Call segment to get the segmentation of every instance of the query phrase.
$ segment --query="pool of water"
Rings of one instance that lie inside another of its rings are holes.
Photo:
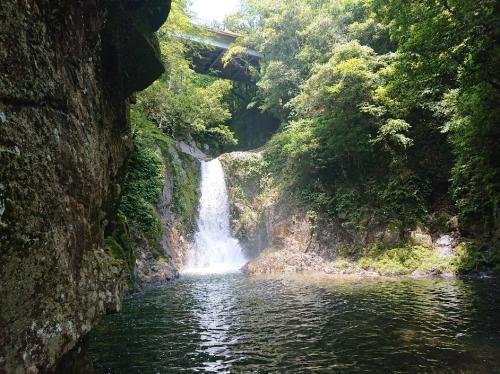
[[[191,372],[248,373],[368,372],[421,373],[500,373],[500,282],[495,279],[438,279],[359,280],[325,279],[310,277],[280,278],[248,278],[240,274],[185,276],[175,282],[132,297],[125,301],[123,313],[108,316],[90,335],[85,353],[92,363],[86,369],[99,373],[168,373]]]

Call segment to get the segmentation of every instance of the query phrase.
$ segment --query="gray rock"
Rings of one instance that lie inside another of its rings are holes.
[[[410,240],[413,245],[426,247],[430,249],[433,245],[433,243],[431,235],[426,232],[423,228],[419,226],[415,230],[410,232]]]
[[[2,260],[0,264],[0,372],[14,373],[51,371],[60,357],[97,323],[105,312],[120,310],[124,284],[123,271],[103,250],[106,222],[113,222],[119,191],[113,187],[123,179],[124,163],[131,150],[131,139],[122,136],[130,132],[128,96],[134,91],[145,87],[164,71],[152,28],[165,19],[170,1],[139,1],[134,9],[128,8],[129,0],[105,1],[77,1],[21,2],[14,0],[2,0],[0,9],[0,180],[5,186],[0,192],[0,244]],[[162,12],[153,11],[162,3]],[[143,24],[150,24],[149,30],[142,28]]]
[[[441,235],[436,241],[436,246],[438,247],[439,253],[442,256],[450,256],[454,254],[454,248],[457,244],[456,240],[451,236],[449,235]]]

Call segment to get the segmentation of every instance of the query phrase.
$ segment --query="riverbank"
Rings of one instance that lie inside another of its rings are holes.
[[[355,214],[344,212],[333,215],[309,205],[301,199],[300,194],[290,188],[270,171],[265,149],[253,152],[235,152],[219,156],[225,169],[231,204],[231,223],[234,236],[238,238],[250,262],[242,270],[248,274],[295,273],[307,271],[316,271],[328,274],[358,274],[364,276],[395,276],[404,275],[416,277],[433,276],[449,277],[458,274],[483,271],[495,271],[495,250],[485,251],[476,242],[463,236],[458,224],[458,218],[441,210],[430,212],[421,223],[408,223],[403,220],[382,218],[368,205]]]
[[[309,272],[328,275],[343,275],[359,277],[378,277],[382,276],[393,277],[403,276],[416,277],[456,277],[459,273],[458,269],[463,259],[463,250],[459,248],[457,252],[446,255],[440,254],[436,249],[420,247],[404,247],[388,249],[373,249],[364,256],[354,259],[339,257],[330,261],[317,254],[286,249],[275,250],[271,249],[266,249],[255,259],[248,262],[241,271],[248,275],[305,273]]]

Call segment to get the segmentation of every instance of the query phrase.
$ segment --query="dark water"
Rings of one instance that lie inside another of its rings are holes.
[[[399,372],[404,373],[500,373],[500,293],[498,280],[411,280],[366,280],[360,281],[304,279],[255,279],[237,275],[185,277],[169,285],[149,291],[126,301],[123,313],[109,316],[90,336],[88,350],[96,373],[168,373],[191,372],[265,373]]]

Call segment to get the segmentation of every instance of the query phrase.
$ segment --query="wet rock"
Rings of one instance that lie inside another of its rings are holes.
[[[422,227],[418,226],[416,229],[410,232],[410,240],[412,244],[416,246],[420,246],[428,248],[431,248],[433,245],[433,243],[431,235],[425,231]]]
[[[450,235],[441,235],[436,241],[435,243],[437,248],[438,248],[440,256],[452,256],[454,253],[454,248],[457,244],[457,242],[455,238],[454,238]]]
[[[139,281],[136,288],[141,289],[152,285],[161,284],[172,280],[178,278],[179,274],[176,267],[165,259],[158,259],[152,256],[148,250],[143,248],[137,248],[136,275],[138,277]]]
[[[452,216],[447,222],[447,228],[450,230],[458,230],[459,228],[459,223],[458,216]]]
[[[291,273],[297,273],[309,271],[323,271],[326,266],[326,262],[319,256],[294,250],[289,250],[285,249],[277,250],[273,248],[268,248],[259,257],[251,261],[244,266],[242,270],[245,274],[252,275],[262,274]]]
[[[96,324],[105,312],[120,310],[124,284],[123,268],[103,250],[107,223],[113,221],[120,191],[115,187],[123,178],[124,163],[131,149],[128,96],[135,90],[145,87],[163,71],[152,32],[135,26],[149,22],[150,29],[164,18],[169,2],[164,0],[161,17],[150,21],[140,18],[147,6],[153,15],[159,2],[138,2],[134,12],[125,7],[126,1],[26,1],[2,0],[0,10],[0,182],[0,372],[17,373],[27,372],[34,373],[52,369],[60,356],[72,348],[76,341]]]

